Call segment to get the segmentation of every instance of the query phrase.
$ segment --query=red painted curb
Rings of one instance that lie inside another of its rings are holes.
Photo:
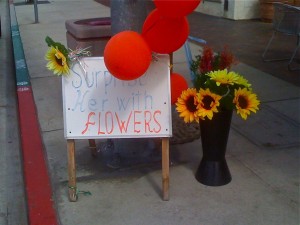
[[[24,178],[26,187],[28,211],[29,215],[29,225],[57,225],[57,217],[53,202],[51,185],[46,162],[42,140],[40,133],[35,104],[31,87],[27,86],[25,87],[19,87],[17,90],[19,113],[19,117],[21,141],[23,157]]]

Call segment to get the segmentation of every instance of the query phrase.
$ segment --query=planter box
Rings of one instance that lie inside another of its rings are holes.
[[[83,48],[89,47],[88,51],[92,52],[92,56],[103,56],[104,49],[108,41],[111,37],[111,21],[109,17],[102,18],[96,18],[77,20],[66,20],[65,25],[67,30],[66,34],[67,42],[67,46],[73,50],[78,47]]]

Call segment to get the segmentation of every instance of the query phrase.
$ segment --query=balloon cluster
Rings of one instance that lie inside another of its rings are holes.
[[[152,60],[152,52],[163,54],[169,54],[179,49],[185,42],[189,33],[189,25],[186,16],[192,12],[199,4],[202,0],[153,0],[156,7],[147,17],[143,25],[141,34],[134,31],[123,31],[113,36],[106,45],[104,52],[104,61],[107,68],[110,73],[117,78],[123,80],[131,80],[136,79],[144,74],[150,65]],[[175,92],[179,94],[182,90],[187,88],[187,84],[183,76],[171,74],[171,89],[172,99],[177,99],[178,96],[172,96]],[[179,76],[183,78],[178,79]]]

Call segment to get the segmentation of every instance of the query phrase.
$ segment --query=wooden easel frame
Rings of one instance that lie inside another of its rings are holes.
[[[76,170],[75,149],[75,140],[73,139],[68,139],[67,141],[68,159],[68,188],[69,200],[72,202],[76,202],[78,198],[77,190],[76,175]],[[169,138],[167,137],[163,137],[162,140],[162,198],[165,202],[169,200]],[[97,152],[96,147],[96,143],[94,139],[89,139],[89,147],[91,151],[92,157],[96,157]]]

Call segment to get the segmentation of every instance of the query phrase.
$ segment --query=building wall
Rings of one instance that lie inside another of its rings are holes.
[[[203,0],[202,1],[196,9],[196,11],[206,14],[216,16],[223,17],[224,13],[224,0],[215,1]]]
[[[260,18],[259,7],[259,0],[228,0],[225,2],[226,0],[202,0],[202,1],[198,7],[197,7],[196,11],[204,13],[210,15],[227,18],[235,20]]]

